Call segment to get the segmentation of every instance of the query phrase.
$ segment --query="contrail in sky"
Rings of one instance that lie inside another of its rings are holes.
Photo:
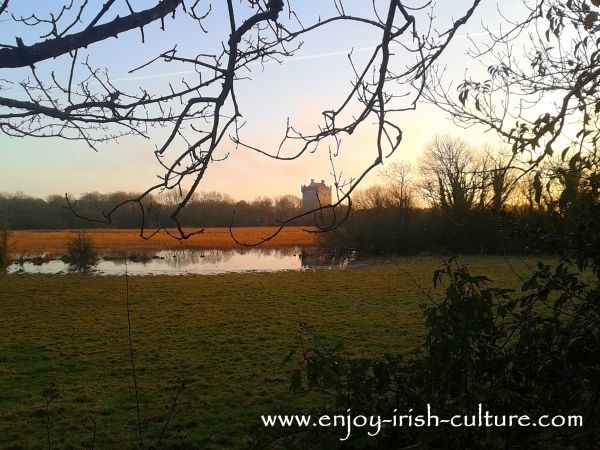
[[[377,46],[367,47],[341,50],[323,53],[286,58],[281,63],[310,60],[345,55],[349,54],[351,52],[354,54],[374,50]],[[159,74],[137,75],[130,76],[112,79],[111,82],[122,82],[140,80],[161,78],[198,73],[198,71],[190,70],[178,71]],[[455,36],[454,39],[459,39],[469,37],[475,37],[487,34],[485,32],[460,35]],[[402,44],[394,44],[390,47],[401,47]],[[275,64],[275,61],[268,61],[263,64]],[[209,69],[204,69],[199,72],[213,72]],[[257,62],[250,65],[255,66],[261,65],[261,63]]]

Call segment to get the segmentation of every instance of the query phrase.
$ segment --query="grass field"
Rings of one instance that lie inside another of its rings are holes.
[[[179,242],[163,232],[146,241],[139,236],[139,229],[91,229],[86,231],[98,249],[156,250],[197,248],[202,249],[219,249],[240,248],[238,244],[232,239],[228,228],[206,228],[202,234],[194,236],[187,240]],[[45,253],[55,255],[61,255],[65,253],[67,242],[79,231],[75,230],[53,230],[37,231],[15,231],[11,233],[9,244],[9,252],[13,255],[40,255]],[[262,244],[263,247],[316,246],[316,234],[303,231],[303,227],[287,227],[272,240]],[[277,229],[272,227],[242,227],[233,229],[237,239],[245,243],[253,243],[257,242],[273,233]]]
[[[300,340],[299,320],[307,322],[330,343],[344,342],[350,354],[375,356],[409,350],[417,344],[423,328],[419,304],[427,301],[406,271],[425,288],[431,286],[432,272],[441,265],[439,257],[403,258],[394,263],[337,270],[178,277],[131,277],[129,283],[132,325],[145,445],[151,448],[161,431],[178,378],[187,381],[162,448],[207,448],[240,447],[247,443],[253,430],[261,429],[260,414],[291,412],[316,404],[322,399],[289,393],[289,373],[299,362],[281,363]],[[51,448],[90,448],[96,426],[95,449],[136,448],[136,413],[128,348],[125,278],[78,275],[8,275],[0,279],[0,448],[47,448],[44,390],[55,383],[59,395],[49,406]],[[487,274],[503,285],[519,285],[514,271],[527,273],[526,261],[511,257],[512,267],[502,257],[465,257],[474,272]]]

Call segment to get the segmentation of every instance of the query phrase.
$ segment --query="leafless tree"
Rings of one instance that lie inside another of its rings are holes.
[[[176,208],[188,193],[187,191],[179,190],[166,190],[157,198],[160,203],[172,208]],[[192,203],[199,200],[200,196],[199,193],[193,193],[188,202],[188,203]]]
[[[491,209],[496,212],[501,211],[507,204],[516,187],[518,180],[518,174],[523,173],[525,169],[517,164],[515,155],[500,148],[496,149],[486,146],[476,148],[468,144],[465,140],[447,135],[436,135],[426,146],[419,164],[419,170],[421,177],[419,184],[422,197],[431,207],[438,207],[447,212],[451,211],[461,217],[472,208]]]
[[[395,161],[382,168],[380,172],[381,176],[385,179],[388,185],[390,193],[394,198],[400,208],[407,210],[415,206],[415,190],[412,165],[406,161]]]
[[[519,178],[515,191],[516,193],[514,203],[515,208],[527,211],[531,213],[540,205],[536,201],[536,190],[534,184],[534,177],[532,173],[528,174]]]
[[[275,197],[274,202],[274,209],[275,215],[278,220],[285,220],[285,218],[290,217],[296,215],[300,212],[302,205],[302,201],[299,197],[292,195],[284,195]]]
[[[388,208],[398,206],[389,186],[374,185],[367,188],[363,189],[357,191],[353,201],[355,209],[365,209],[370,210]]]
[[[518,180],[518,174],[523,172],[523,168],[516,165],[515,156],[512,152],[508,152],[501,148],[493,148],[487,146],[479,150],[483,153],[481,167],[486,170],[482,174],[483,179],[482,188],[485,192],[480,195],[482,206],[489,207],[496,212],[501,211],[508,203],[516,188]]]
[[[480,203],[480,199],[484,196],[488,173],[487,169],[480,164],[482,160],[465,140],[447,135],[436,135],[425,147],[424,151],[419,163],[419,170],[421,177],[420,185],[423,198],[431,206],[440,208],[446,212],[451,212],[459,216],[463,215],[472,208]]]
[[[138,205],[141,215],[141,236],[147,238],[160,230],[146,232],[144,218],[147,212],[143,199],[153,193],[168,190],[179,190],[182,197],[170,217],[177,230],[173,235],[182,240],[200,231],[186,233],[177,217],[190,201],[212,163],[227,156],[222,151],[226,143],[251,149],[269,158],[292,160],[325,145],[333,159],[342,149],[342,137],[376,123],[372,162],[357,176],[345,180],[332,164],[332,175],[337,192],[335,202],[326,208],[333,211],[331,223],[321,225],[322,231],[336,227],[340,220],[335,211],[350,211],[342,207],[365,176],[398,148],[402,140],[402,130],[393,121],[397,113],[414,109],[422,96],[429,71],[476,9],[481,0],[470,0],[464,10],[444,29],[435,28],[433,6],[426,0],[416,6],[400,0],[373,0],[371,14],[355,15],[339,0],[318,6],[332,13],[307,23],[290,0],[260,0],[228,1],[210,4],[197,0],[155,0],[148,2],[129,0],[108,0],[102,3],[75,0],[50,6],[52,13],[41,15],[35,6],[29,16],[12,16],[13,0],[5,0],[0,7],[0,18],[4,29],[14,30],[12,38],[3,36],[0,45],[1,95],[0,100],[0,131],[14,137],[55,137],[82,141],[95,150],[100,143],[130,135],[148,139],[153,128],[166,128],[168,136],[155,148],[154,155],[163,171],[158,182],[139,195],[116,205],[96,220],[109,223],[113,214],[126,203]],[[301,132],[289,120],[279,148],[272,150],[253,145],[243,138],[243,108],[236,95],[238,82],[252,74],[254,66],[283,61],[301,47],[304,35],[341,22],[369,27],[378,34],[379,39],[366,63],[359,65],[350,53],[349,58],[354,77],[346,97],[339,105],[322,112],[323,121],[314,132]],[[143,87],[128,89],[113,82],[110,67],[95,67],[92,61],[93,52],[99,45],[114,45],[113,38],[138,30],[142,44],[146,44],[148,27],[174,27],[184,19],[196,23],[200,45],[195,55],[184,54],[177,46],[159,52],[147,61],[132,62],[131,74],[144,68],[164,65],[190,69],[195,75],[175,84],[167,83],[159,93]],[[223,7],[225,32],[218,38],[221,50],[216,53],[203,49],[205,23]],[[404,55],[401,64],[393,63],[398,52]],[[33,43],[26,42],[25,36],[32,39],[36,34],[42,38]],[[280,224],[282,228],[297,217],[289,217]],[[68,204],[77,213],[76,205],[67,197]],[[315,211],[306,211],[299,215],[314,215]],[[55,70],[58,66],[69,68],[65,71]]]

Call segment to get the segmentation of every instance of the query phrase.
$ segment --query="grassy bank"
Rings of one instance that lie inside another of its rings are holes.
[[[185,277],[134,277],[129,279],[130,305],[145,445],[152,446],[160,434],[178,378],[187,382],[164,440],[165,448],[201,448],[237,447],[245,443],[253,429],[260,429],[260,414],[291,411],[317,403],[320,399],[289,394],[289,374],[298,362],[282,363],[288,352],[300,342],[299,320],[306,322],[331,343],[344,342],[349,353],[371,355],[407,350],[415,346],[423,329],[419,304],[428,301],[413,281],[428,289],[433,271],[440,266],[440,258],[402,258],[398,263],[331,271],[243,274]],[[96,428],[95,448],[136,448],[136,412],[128,348],[125,278],[119,277],[8,275],[0,279],[0,448],[34,448],[47,446],[44,390],[55,383],[59,395],[49,406],[50,422],[51,448],[90,448]],[[504,285],[519,285],[514,271],[527,273],[526,260],[511,258],[511,266],[501,257],[467,257],[474,272],[485,273]]]

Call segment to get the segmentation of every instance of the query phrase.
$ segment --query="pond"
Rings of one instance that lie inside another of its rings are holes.
[[[99,261],[88,271],[96,275],[124,275],[126,270],[128,274],[137,276],[164,275],[213,275],[229,273],[264,272],[303,270],[318,268],[343,268],[355,259],[355,251],[313,248],[288,247],[275,249],[255,248],[245,248],[224,250],[218,249],[200,250],[196,249],[149,251],[106,251],[99,253]],[[8,267],[8,273],[55,274],[63,274],[75,271],[65,259],[49,259],[43,255],[27,255],[20,257]]]

